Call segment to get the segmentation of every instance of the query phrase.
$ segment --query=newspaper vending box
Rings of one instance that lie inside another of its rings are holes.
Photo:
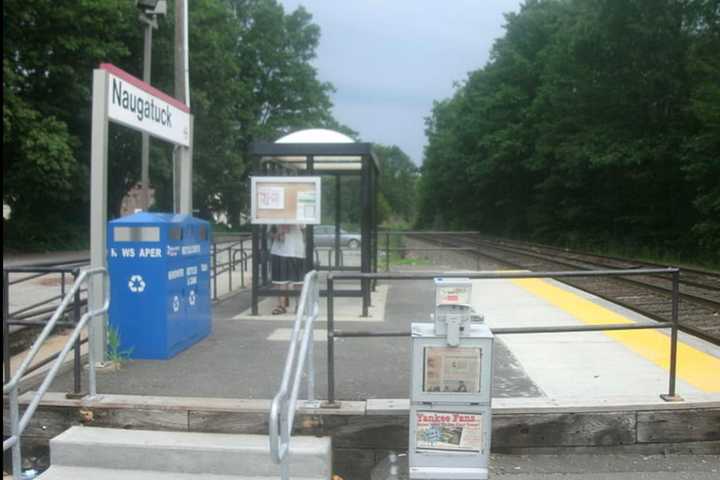
[[[493,334],[470,306],[471,283],[470,279],[435,279],[436,303],[433,323],[412,323],[409,452],[409,474],[411,479],[487,479],[491,434],[491,402],[493,355]]]

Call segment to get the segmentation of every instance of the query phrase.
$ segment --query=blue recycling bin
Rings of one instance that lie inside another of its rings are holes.
[[[119,350],[134,359],[168,359],[207,336],[211,330],[210,273],[210,230],[208,222],[186,215],[142,212],[108,222],[108,264],[111,286],[111,298],[108,323],[119,333]]]

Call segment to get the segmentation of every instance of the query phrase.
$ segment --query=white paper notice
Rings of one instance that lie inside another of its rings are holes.
[[[258,209],[285,209],[284,189],[282,187],[270,186],[257,186],[257,193]]]
[[[298,192],[297,197],[297,221],[305,221],[309,223],[316,221],[316,193],[314,192]]]

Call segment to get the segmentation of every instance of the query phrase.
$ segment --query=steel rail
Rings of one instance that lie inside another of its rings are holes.
[[[70,350],[75,347],[82,330],[91,318],[106,313],[109,307],[110,299],[110,285],[107,270],[103,268],[93,268],[82,271],[52,317],[43,329],[11,379],[3,387],[3,395],[9,395],[9,405],[11,434],[3,443],[3,451],[12,448],[12,471],[14,480],[22,480],[21,438],[22,434],[27,427],[41,400],[51,385]],[[33,396],[21,418],[19,414],[19,384],[45,341],[81,287],[93,275],[102,275],[105,279],[106,294],[104,303],[99,309],[88,311],[81,317],[49,371]],[[91,348],[89,354],[89,395],[93,397],[96,393],[95,361]]]
[[[288,458],[298,396],[307,363],[307,394],[308,400],[314,400],[315,396],[313,340],[313,325],[319,314],[319,284],[317,271],[313,270],[305,275],[303,287],[298,303],[296,318],[294,323],[280,387],[272,401],[268,419],[270,452],[272,461],[281,466],[281,479],[288,480],[289,476]]]

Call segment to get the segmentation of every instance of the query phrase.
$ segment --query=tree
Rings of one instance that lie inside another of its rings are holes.
[[[718,114],[720,74],[718,32],[720,9],[717,2],[665,0],[527,0],[518,14],[508,14],[505,36],[495,42],[489,63],[470,74],[450,99],[436,103],[428,123],[428,139],[420,187],[420,224],[481,229],[485,232],[562,243],[594,244],[700,255],[706,259],[718,258],[720,193],[716,179],[719,174]]]
[[[409,156],[396,145],[388,146],[376,144],[374,149],[381,166],[379,182],[379,190],[389,210],[388,214],[393,215],[407,222],[413,222],[416,212],[416,184],[418,176],[418,167],[410,160]]]
[[[82,230],[87,226],[90,138],[90,101],[93,69],[103,62],[110,62],[140,78],[142,59],[142,30],[134,3],[126,0],[84,0],[76,2],[52,2],[48,0],[8,1],[3,3],[3,90],[3,201],[12,207],[13,215],[5,230],[11,233],[6,239],[23,246],[62,247],[60,231],[64,229],[68,241],[83,237]],[[195,117],[194,154],[194,202],[206,219],[214,212],[227,212],[234,222],[245,205],[248,162],[245,153],[250,142],[256,139],[272,140],[289,131],[300,128],[338,125],[330,114],[332,85],[320,81],[311,63],[321,33],[303,7],[287,14],[276,0],[199,0],[190,2],[189,22],[191,109]],[[108,192],[110,217],[118,215],[121,198],[138,181],[140,166],[140,133],[112,124],[109,133],[109,178]],[[174,4],[170,2],[170,11],[154,34],[153,85],[166,92],[173,93]],[[172,209],[172,147],[159,141],[151,142],[151,181],[162,210]]]
[[[46,0],[7,0],[3,5],[3,201],[13,209],[6,238],[25,245],[36,243],[41,247],[73,240],[75,229],[87,222],[86,201],[89,146],[89,94],[93,69],[102,61],[118,62],[132,53],[128,46],[133,38],[139,38],[134,24],[135,7],[129,2],[121,0],[84,0],[80,2],[53,2]]]
[[[698,213],[698,218],[692,230],[699,244],[708,252],[715,252],[715,261],[720,264],[720,182],[716,179],[720,178],[720,57],[717,53],[720,49],[720,6],[716,2],[696,1],[691,3],[691,8],[687,17],[690,33],[690,45],[688,57],[688,68],[692,81],[689,110],[691,115],[690,125],[694,133],[686,139],[683,145],[683,167],[687,180],[694,189],[694,196],[693,204]]]
[[[330,113],[331,105],[329,97],[332,86],[319,80],[310,62],[314,58],[320,32],[307,11],[301,8],[287,14],[279,3],[273,0],[203,0],[190,3],[190,63],[191,109],[195,116],[194,173],[194,200],[203,217],[209,218],[213,212],[225,212],[235,225],[248,197],[246,180],[250,164],[245,152],[253,140],[273,140],[291,131],[303,128],[337,125]],[[158,67],[163,78],[172,78],[173,29],[169,26],[157,41],[160,61]],[[160,172],[164,185],[169,185],[169,170]]]

